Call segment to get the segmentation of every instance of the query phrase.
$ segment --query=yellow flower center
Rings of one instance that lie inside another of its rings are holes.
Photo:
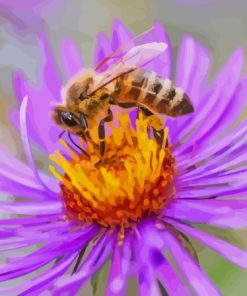
[[[174,161],[169,148],[163,148],[158,145],[155,140],[149,138],[147,125],[149,121],[141,116],[136,122],[136,131],[131,125],[128,114],[117,115],[118,121],[118,127],[110,127],[111,135],[106,137],[106,150],[103,159],[99,162],[98,150],[89,142],[87,151],[90,156],[90,160],[83,155],[78,155],[70,149],[68,145],[63,141],[60,142],[68,149],[72,160],[66,158],[58,151],[49,157],[65,172],[60,174],[53,166],[49,166],[51,171],[61,182],[61,195],[69,218],[78,220],[87,225],[89,225],[95,222],[105,227],[113,228],[117,227],[122,228],[127,228],[136,223],[144,217],[152,215],[158,215],[164,207],[168,200],[174,196],[174,188],[172,184],[174,179],[175,169]],[[97,130],[92,130],[91,136],[97,144]],[[165,129],[165,135],[164,144],[166,141],[168,129]]]

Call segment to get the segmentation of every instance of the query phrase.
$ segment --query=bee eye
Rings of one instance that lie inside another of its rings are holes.
[[[60,116],[63,123],[70,127],[73,127],[77,125],[77,124],[76,120],[75,120],[70,112],[64,111],[60,113]]]

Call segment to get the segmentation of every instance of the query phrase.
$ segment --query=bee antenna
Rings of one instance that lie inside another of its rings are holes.
[[[89,158],[90,157],[89,154],[76,143],[75,142],[72,137],[70,132],[68,132],[68,136],[72,144],[76,147]]]

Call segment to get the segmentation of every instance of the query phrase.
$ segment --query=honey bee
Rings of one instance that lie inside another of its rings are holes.
[[[145,69],[145,65],[152,61],[165,51],[167,46],[164,42],[160,42],[142,43],[145,36],[138,37],[130,44],[117,50],[105,59],[94,69],[90,68],[84,70],[71,79],[64,88],[62,92],[64,103],[56,106],[53,112],[53,119],[62,129],[70,134],[78,135],[85,139],[89,138],[88,130],[96,124],[98,125],[99,147],[101,158],[104,154],[105,150],[105,122],[109,122],[114,118],[110,106],[115,105],[125,108],[129,108],[137,106],[139,111],[143,113],[145,117],[149,118],[149,126],[152,127],[154,136],[157,142],[162,146],[164,134],[162,119],[156,114],[162,114],[173,117],[181,116],[195,111],[188,97],[181,88],[174,86],[173,82]]]

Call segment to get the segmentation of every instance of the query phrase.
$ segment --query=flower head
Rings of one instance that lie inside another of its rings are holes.
[[[85,147],[90,159],[76,151],[68,139],[58,141],[59,131],[48,118],[51,97],[57,100],[62,83],[45,36],[40,36],[40,42],[44,50],[45,62],[40,75],[39,87],[32,87],[20,73],[14,74],[14,85],[21,105],[19,127],[28,161],[27,165],[14,158],[6,150],[0,149],[1,177],[0,184],[2,192],[16,196],[15,201],[2,201],[0,211],[10,215],[0,220],[2,227],[1,250],[8,251],[6,263],[0,267],[2,281],[22,277],[22,282],[13,287],[2,289],[2,294],[35,295],[45,293],[58,295],[67,294],[76,295],[83,285],[110,259],[111,265],[105,295],[125,295],[129,279],[133,276],[138,280],[139,295],[161,295],[164,288],[169,295],[221,295],[220,291],[203,271],[190,238],[197,240],[242,268],[247,268],[247,252],[199,228],[197,224],[225,228],[241,228],[247,226],[245,177],[246,171],[246,122],[233,126],[245,106],[247,79],[241,75],[243,60],[242,50],[236,50],[209,87],[206,82],[211,60],[209,52],[189,36],[184,37],[179,51],[176,78],[176,84],[184,88],[192,100],[196,112],[183,118],[166,120],[164,145],[160,147],[148,134],[146,118],[139,118],[135,124],[136,110],[118,116],[118,122],[111,126],[106,141],[106,153],[101,162],[93,144],[95,139]],[[168,48],[159,58],[145,67],[167,78],[171,78],[172,60],[172,51],[169,39],[164,29],[159,23],[155,23],[154,32],[146,41],[161,41],[168,44]],[[120,21],[115,21],[111,43],[104,34],[99,34],[95,57],[96,64],[113,50],[134,36]],[[61,52],[65,73],[68,79],[83,67],[77,47],[66,38],[62,43]],[[32,157],[28,135],[48,154],[52,161],[50,169],[55,177],[38,170]],[[11,257],[12,251],[19,252],[20,256]],[[17,115],[16,110],[11,116],[15,120]]]
[[[140,117],[137,121],[137,127],[135,131],[132,127],[128,115],[119,116],[120,126],[112,128],[112,134],[106,138],[106,145],[107,149],[103,159],[99,162],[99,156],[93,145],[90,145],[88,149],[89,159],[83,154],[79,156],[63,141],[62,143],[69,151],[72,160],[67,160],[58,150],[50,158],[63,169],[64,175],[59,174],[51,165],[51,170],[61,183],[61,195],[67,211],[71,217],[90,225],[95,222],[105,227],[131,227],[133,223],[136,223],[147,215],[158,214],[163,210],[164,206],[174,194],[171,184],[174,178],[175,169],[174,166],[174,160],[168,148],[164,149],[159,146],[154,139],[149,139],[147,132],[147,121]],[[95,135],[94,130],[91,135]]]

